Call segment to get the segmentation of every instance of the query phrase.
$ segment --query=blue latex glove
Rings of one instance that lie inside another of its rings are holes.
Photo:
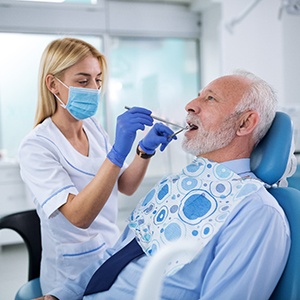
[[[133,143],[136,137],[137,130],[144,130],[146,126],[152,126],[153,122],[153,118],[151,116],[151,111],[147,109],[138,107],[134,107],[117,117],[116,133],[115,142],[111,150],[107,156],[110,161],[120,167],[122,167],[125,160],[127,156],[131,149]]]
[[[156,123],[151,129],[144,139],[142,139],[139,143],[139,147],[147,154],[152,154],[154,153],[156,148],[160,145],[160,151],[163,151],[166,147],[173,139],[175,140],[178,138],[175,136],[169,138],[174,132],[168,127],[165,125],[161,123]]]

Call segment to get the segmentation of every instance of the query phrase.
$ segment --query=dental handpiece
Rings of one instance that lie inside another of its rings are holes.
[[[178,132],[178,133],[182,131],[183,130],[187,129],[187,126],[185,127],[182,126],[171,122],[167,120],[161,118],[153,115],[151,113],[151,117],[156,120],[162,122],[166,124],[172,125],[182,129],[182,130]],[[131,109],[131,108],[127,106],[123,107],[128,110]]]
[[[168,138],[172,138],[181,132],[185,130],[187,130],[191,127],[188,125],[186,127],[182,128],[176,132],[175,131],[172,135],[168,136]]]

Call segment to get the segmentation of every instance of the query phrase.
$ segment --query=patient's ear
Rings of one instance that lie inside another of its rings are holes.
[[[252,132],[256,127],[259,121],[259,115],[257,111],[254,111],[250,110],[252,111],[247,111],[243,113],[240,117],[239,122],[239,127],[236,134],[239,136],[247,135],[248,134]]]

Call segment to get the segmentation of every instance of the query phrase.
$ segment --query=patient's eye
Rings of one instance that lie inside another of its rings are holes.
[[[207,100],[212,101],[216,99],[212,96],[210,95],[209,95],[208,97],[207,95]]]

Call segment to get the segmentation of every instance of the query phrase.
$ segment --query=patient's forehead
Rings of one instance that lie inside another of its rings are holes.
[[[251,82],[250,80],[241,76],[237,75],[228,75],[216,79],[214,80],[205,87],[201,92],[204,93],[210,91],[217,95],[220,99],[221,100],[235,103],[239,102],[242,97],[247,90],[249,89]]]

